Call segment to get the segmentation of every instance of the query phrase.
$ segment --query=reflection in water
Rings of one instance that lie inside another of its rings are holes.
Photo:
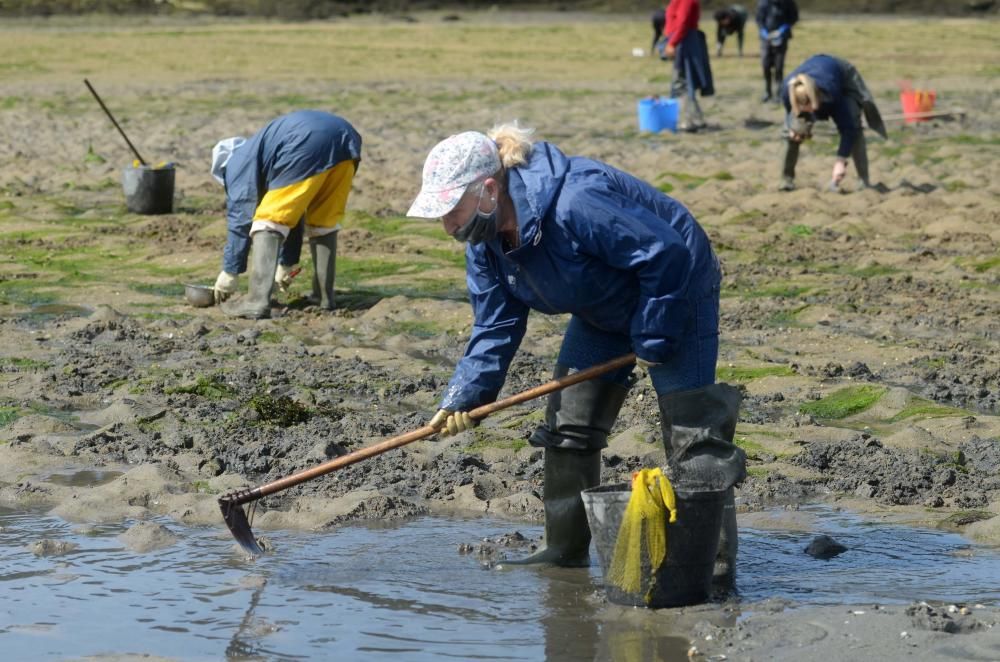
[[[124,473],[120,471],[88,470],[82,470],[69,473],[57,474],[52,474],[46,477],[47,481],[59,485],[71,487],[94,487],[106,484],[114,480]]]
[[[648,619],[640,628],[626,621],[611,622],[605,623],[602,651],[593,659],[598,660],[609,660],[613,662],[677,662],[688,659],[687,652],[690,646],[689,640],[682,636],[663,631],[668,621],[664,618],[658,624]]]
[[[242,660],[345,659],[408,661],[452,659],[647,661],[686,660],[689,629],[677,610],[654,611],[609,604],[603,599],[598,568],[482,567],[475,557],[457,554],[458,545],[510,532],[509,521],[421,518],[390,526],[349,526],[325,533],[275,532],[268,534],[278,551],[249,564],[234,554],[234,543],[225,528],[190,529],[162,519],[183,541],[145,556],[125,549],[116,537],[127,525],[96,525],[82,533],[55,517],[0,509],[0,649],[7,660],[150,654],[173,658]],[[825,532],[846,544],[851,550],[831,561],[818,561],[801,552],[815,532],[743,531],[738,583],[743,599],[790,598],[806,602],[897,603],[919,599],[999,603],[1000,557],[996,550],[972,546],[959,536],[932,530],[876,525],[828,508],[812,507]],[[71,554],[36,557],[30,547],[42,539],[79,544]],[[707,606],[692,612],[692,618],[713,620],[721,611]],[[517,527],[531,536],[540,531]]]
[[[258,586],[254,589],[250,597],[248,606],[227,647],[225,653],[227,660],[241,660],[262,659],[263,652],[254,643],[249,641],[250,627],[254,617],[254,611],[258,604],[262,593],[266,585],[266,580],[262,580]]]
[[[596,660],[597,644],[600,636],[598,623],[595,618],[594,597],[599,588],[599,582],[593,581],[587,569],[575,568],[539,568],[542,579],[541,593],[538,597],[542,600],[543,607],[540,620],[544,630],[544,660]],[[523,570],[515,568],[515,572]]]

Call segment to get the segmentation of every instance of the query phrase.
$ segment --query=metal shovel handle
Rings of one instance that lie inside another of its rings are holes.
[[[238,491],[222,497],[220,501],[231,507],[251,502],[372,457],[430,436],[437,432],[438,428],[428,425],[333,459],[317,466],[288,476],[256,488]],[[633,364],[636,358],[634,352],[598,365],[548,382],[500,400],[476,408],[469,412],[470,417],[477,421],[509,407],[552,393],[573,385]]]

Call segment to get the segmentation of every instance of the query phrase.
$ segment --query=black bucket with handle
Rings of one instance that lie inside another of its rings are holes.
[[[607,598],[615,604],[654,608],[675,607],[702,603],[709,598],[727,490],[689,491],[675,485],[677,515],[676,522],[670,524],[664,517],[663,524],[666,528],[666,557],[654,574],[647,555],[643,555],[642,566],[643,588],[635,592],[625,591],[607,580],[620,529],[631,495],[631,484],[622,483],[587,489],[581,494],[601,566]]]
[[[122,178],[127,209],[133,213],[150,215],[171,213],[173,209],[175,169],[172,163],[155,167],[146,165],[131,166],[124,169]]]

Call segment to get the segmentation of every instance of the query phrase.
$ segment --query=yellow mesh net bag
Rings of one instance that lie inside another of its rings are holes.
[[[669,481],[659,468],[642,470],[633,474],[631,495],[620,526],[606,581],[625,592],[635,594],[643,590],[643,558],[648,558],[650,573],[644,599],[649,604],[656,573],[666,556],[667,546],[666,522],[674,523],[677,519],[676,497]]]

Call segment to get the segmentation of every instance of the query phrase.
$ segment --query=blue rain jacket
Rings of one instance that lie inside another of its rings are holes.
[[[440,407],[461,412],[495,400],[503,384],[510,363],[524,335],[529,309],[548,314],[572,313],[598,329],[630,336],[635,352],[644,359],[660,363],[670,357],[692,313],[692,301],[720,283],[719,265],[705,233],[685,207],[641,180],[605,164],[582,157],[568,157],[550,143],[535,143],[528,164],[508,171],[508,190],[515,206],[521,245],[505,255],[499,239],[466,247],[467,283],[474,314],[472,336],[447,388]]]
[[[846,73],[838,60],[832,56],[820,54],[809,58],[787,76],[782,86],[781,95],[786,112],[792,112],[788,88],[791,80],[798,74],[808,74],[815,82],[820,96],[819,107],[811,113],[815,119],[821,120],[832,119],[837,127],[840,139],[837,152],[838,156],[845,158],[850,154],[855,141],[861,129],[860,114],[851,110],[855,107],[847,90]]]
[[[223,270],[233,274],[245,273],[250,246],[249,231],[257,208],[267,191],[296,183],[323,172],[346,160],[361,161],[362,138],[352,125],[341,117],[322,111],[304,110],[290,113],[273,120],[233,152],[226,166],[224,176],[227,201],[227,218],[228,236],[223,258]]]

